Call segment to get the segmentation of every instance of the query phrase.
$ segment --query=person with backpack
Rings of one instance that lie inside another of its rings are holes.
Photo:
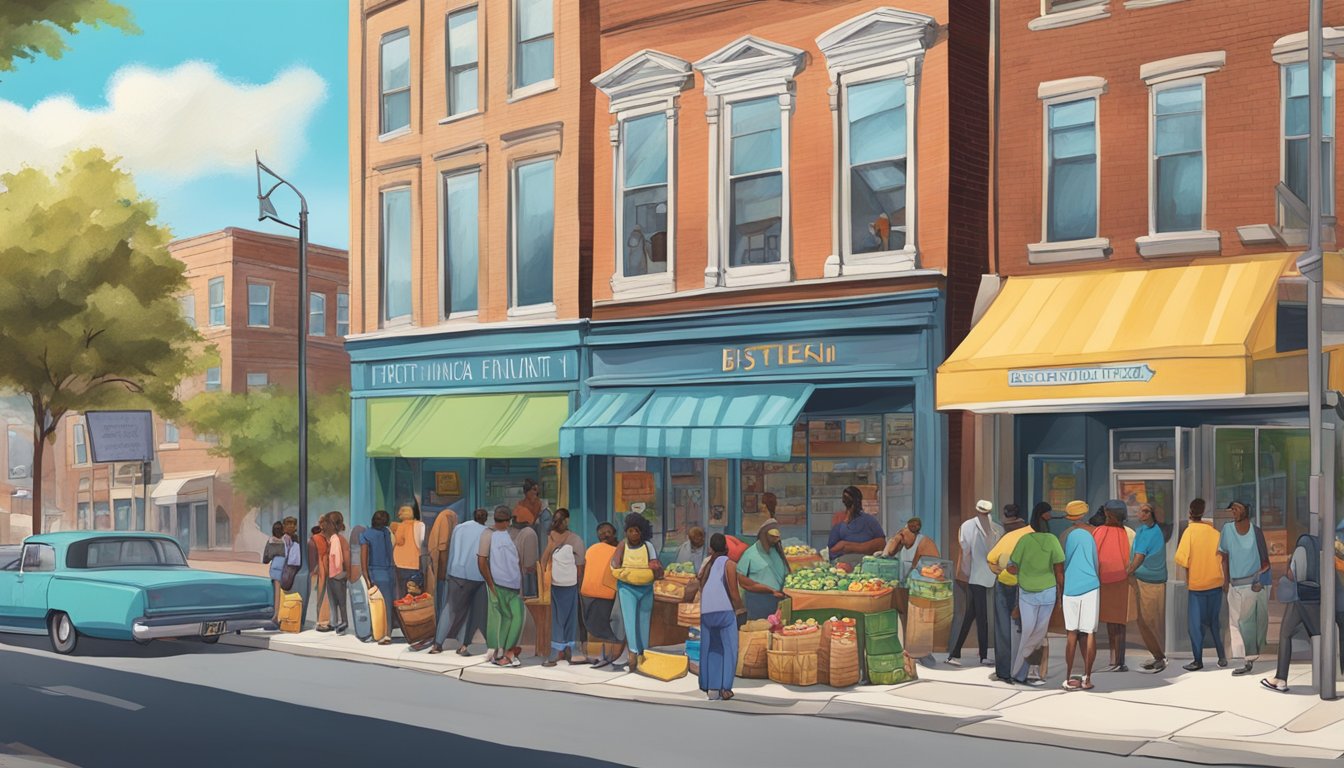
[[[1305,534],[1298,539],[1296,548],[1290,561],[1288,573],[1280,578],[1276,590],[1277,599],[1286,604],[1281,621],[1276,674],[1275,678],[1261,678],[1260,685],[1265,689],[1286,694],[1289,688],[1287,683],[1292,656],[1293,637],[1301,633],[1309,640],[1320,635],[1321,600],[1320,541],[1316,536]],[[1335,618],[1340,646],[1340,664],[1344,669],[1344,580],[1340,576],[1339,547],[1337,543],[1331,576],[1336,579],[1335,602]]]
[[[1264,577],[1268,575],[1270,568],[1267,546],[1262,529],[1251,522],[1248,505],[1239,501],[1234,501],[1228,506],[1234,520],[1221,529],[1219,549],[1223,569],[1231,629],[1232,657],[1243,659],[1245,664],[1232,672],[1235,677],[1250,674],[1263,646],[1267,643],[1268,621],[1268,594]]]

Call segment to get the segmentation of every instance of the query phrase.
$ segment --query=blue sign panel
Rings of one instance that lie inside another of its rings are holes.
[[[553,383],[576,381],[579,375],[578,356],[575,350],[545,352],[485,355],[442,356],[404,361],[369,363],[366,368],[365,387],[371,390],[473,387]]]
[[[1146,363],[1133,364],[1109,365],[1068,368],[1008,370],[1008,384],[1015,387],[1036,386],[1054,386],[1127,382],[1148,383],[1156,372]]]
[[[926,369],[924,337],[920,332],[830,337],[826,336],[690,344],[682,343],[592,348],[592,379],[597,381],[640,380],[667,378],[684,381],[772,378],[819,378],[892,374],[903,375]]]

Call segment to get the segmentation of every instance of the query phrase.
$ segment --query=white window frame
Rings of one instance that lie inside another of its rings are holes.
[[[309,318],[309,336],[326,337],[326,296],[324,292],[314,291],[309,293],[309,304],[308,308]],[[320,318],[315,321],[315,317]]]
[[[481,302],[481,293],[478,279],[477,300],[477,309],[462,311],[453,311],[451,305],[450,289],[447,284],[451,271],[447,252],[448,244],[448,203],[447,186],[450,179],[473,174],[477,177],[477,270],[478,278],[481,270],[482,243],[480,221],[484,173],[485,169],[480,165],[472,165],[445,171],[439,173],[438,193],[439,197],[438,210],[438,258],[441,275],[438,287],[439,295],[438,310],[440,319],[446,321],[479,319]]]
[[[555,219],[560,198],[553,192],[552,200],[552,293],[550,302],[530,305],[519,305],[517,301],[518,278],[517,273],[518,260],[517,243],[518,196],[519,190],[517,175],[519,169],[528,165],[548,161],[552,163],[553,185],[556,181],[560,155],[556,153],[547,153],[516,159],[509,164],[508,233],[508,304],[507,317],[515,318],[554,317],[557,311],[554,284],[557,250],[555,243]]]
[[[1287,143],[1289,139],[1286,129],[1286,123],[1288,80],[1288,71],[1290,67],[1304,65],[1305,58],[1290,60],[1279,62],[1279,95],[1278,104],[1280,128],[1278,137],[1279,153],[1279,182],[1286,187],[1287,157]],[[1289,237],[1290,244],[1298,245],[1306,243],[1309,226],[1287,228],[1284,206],[1276,202],[1276,227],[1281,232],[1295,234]],[[1336,195],[1331,194],[1328,207],[1323,205],[1322,213],[1326,220],[1324,226],[1330,227],[1335,214]],[[1339,163],[1337,151],[1336,136],[1322,136],[1322,143],[1334,145],[1332,154],[1333,170],[1336,174]],[[1338,119],[1338,90],[1339,64],[1335,62],[1334,82],[1336,119]],[[1333,174],[1323,174],[1323,182],[1333,185]],[[1299,244],[1297,234],[1301,234]],[[1323,62],[1323,74],[1326,66]],[[1306,205],[1309,200],[1302,200]]]
[[[89,449],[86,426],[83,421],[78,421],[73,426],[73,432],[72,441],[74,466],[84,466],[90,464],[89,455]],[[82,460],[80,457],[80,450],[82,447],[84,455]]]
[[[204,390],[207,392],[215,392],[222,391],[222,368],[219,366],[211,366],[206,369]],[[211,375],[212,371],[217,377],[212,388],[211,379]]]
[[[350,308],[349,301],[349,293],[346,291],[338,291],[336,295],[336,331],[337,337],[343,338],[349,335],[349,329],[350,323],[349,312]]]
[[[196,329],[198,326],[196,312],[196,297],[194,293],[188,293],[180,296],[179,301],[182,311],[183,318],[191,328]]]
[[[378,206],[379,225],[377,242],[379,265],[378,299],[380,325],[384,328],[394,328],[414,325],[415,311],[415,282],[414,278],[415,262],[415,202],[414,187],[410,184],[396,184],[379,190]],[[402,191],[407,194],[410,204],[409,217],[407,223],[411,281],[410,311],[407,315],[390,318],[388,314],[388,299],[387,277],[388,269],[386,195]]]
[[[1102,172],[1101,111],[1101,98],[1107,91],[1107,81],[1103,78],[1086,76],[1042,83],[1038,88],[1038,98],[1042,104],[1042,150],[1040,242],[1028,245],[1028,259],[1031,264],[1063,263],[1106,259],[1111,253],[1110,240],[1101,235],[1100,219],[1102,210],[1101,187]],[[1089,99],[1096,101],[1094,128],[1096,139],[1096,165],[1097,236],[1084,239],[1052,242],[1048,238],[1049,204],[1050,146],[1049,114],[1051,106]]]
[[[441,124],[480,114],[483,110],[481,100],[482,93],[481,82],[481,38],[482,22],[479,3],[454,8],[445,13],[444,19],[445,85],[445,117]],[[475,60],[471,65],[454,63],[452,59],[449,32],[452,17],[470,11],[476,14],[476,38]],[[453,88],[453,70],[467,67],[474,66],[477,82],[476,103],[473,108],[459,112],[452,112]]]
[[[780,284],[790,282],[793,276],[791,224],[791,120],[794,104],[794,80],[805,65],[806,53],[800,49],[748,35],[740,38],[694,64],[705,80],[704,91],[708,105],[706,114],[709,125],[709,187],[708,256],[704,286],[732,288]],[[731,166],[731,111],[734,104],[772,96],[778,99],[781,115],[781,208],[780,261],[772,264],[731,266],[731,190],[729,170]]]
[[[170,447],[175,448],[179,445],[181,440],[180,431],[174,422],[165,419],[164,424],[164,441],[160,448],[166,448]]]
[[[273,328],[273,314],[274,284],[268,281],[254,280],[247,280],[247,289],[248,309],[247,324],[249,328]],[[252,306],[253,308],[252,294],[252,287],[264,287],[267,291],[265,304],[266,310],[266,322],[253,324],[252,319]]]
[[[1052,0],[1040,0],[1040,16],[1027,24],[1032,31],[1039,31],[1062,28],[1110,17],[1108,0],[1066,0],[1062,8],[1052,8]]]
[[[379,108],[379,141],[384,141],[410,133],[414,112],[414,100],[412,88],[414,77],[415,52],[411,50],[410,31],[406,26],[383,34],[379,40],[378,94]],[[384,101],[388,94],[401,92],[401,87],[386,92],[382,81],[384,49],[386,45],[403,37],[408,38],[408,59],[410,64],[406,89],[411,104],[408,110],[407,124],[383,131],[385,118]]]
[[[246,387],[247,391],[251,392],[264,389],[270,385],[269,376],[267,372],[250,372],[246,374]],[[254,383],[254,378],[260,377],[261,383]]]
[[[559,51],[557,28],[557,17],[554,0],[552,0],[552,13],[551,36],[553,43],[552,66],[552,78],[523,86],[518,85],[521,69],[518,53],[523,41],[519,38],[520,28],[518,21],[519,0],[510,0],[510,32],[509,45],[510,51],[509,96],[508,101],[512,103],[539,94],[557,89],[556,68]]]
[[[938,23],[932,16],[882,7],[849,20],[823,33],[815,39],[825,58],[831,85],[829,90],[833,127],[832,254],[826,261],[824,276],[895,273],[918,268],[918,182],[917,133],[919,84],[924,55],[937,39]],[[852,254],[850,215],[852,189],[849,155],[848,87],[856,85],[903,78],[906,91],[906,168],[905,243],[902,248],[883,252]]]
[[[228,322],[227,302],[225,280],[223,276],[209,278],[207,286],[207,302],[208,306],[207,327],[226,327]],[[219,302],[215,304],[210,294],[215,285],[219,285]],[[217,308],[220,312],[220,322],[214,322],[214,313]]]
[[[630,56],[594,79],[592,83],[610,99],[610,113],[616,117],[609,129],[612,157],[613,244],[614,266],[610,283],[614,300],[629,299],[675,292],[676,259],[677,175],[678,122],[680,94],[692,86],[693,78],[691,63],[677,57],[646,48]],[[666,116],[668,165],[667,186],[667,269],[662,273],[628,276],[624,274],[624,243],[623,154],[624,126],[627,121],[661,112]]]

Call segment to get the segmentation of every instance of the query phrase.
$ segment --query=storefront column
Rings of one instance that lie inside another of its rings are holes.
[[[364,398],[353,398],[351,405],[350,445],[351,455],[351,474],[350,509],[347,518],[347,528],[352,529],[357,525],[370,526],[372,515],[372,461],[365,453],[367,441],[367,411]]]
[[[938,524],[927,527],[942,551],[947,552],[948,520],[945,491],[947,480],[947,424],[945,415],[936,410],[932,376],[919,376],[914,379],[914,421],[916,452],[916,466],[920,467],[915,488],[915,515],[936,518]]]

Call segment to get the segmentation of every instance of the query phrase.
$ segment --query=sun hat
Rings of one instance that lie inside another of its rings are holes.
[[[1085,516],[1089,513],[1090,509],[1086,501],[1078,500],[1072,500],[1066,506],[1066,517],[1070,520],[1076,520]]]

